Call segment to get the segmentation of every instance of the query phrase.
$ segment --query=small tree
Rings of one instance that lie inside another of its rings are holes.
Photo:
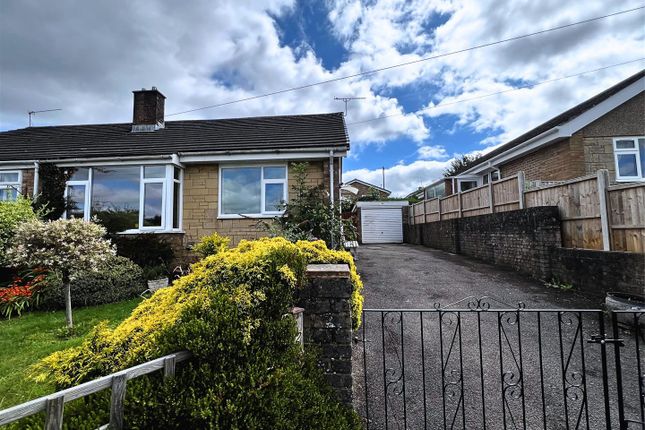
[[[321,186],[311,186],[307,184],[307,171],[308,163],[302,163],[293,163],[291,167],[293,172],[294,184],[291,189],[293,197],[289,202],[282,205],[284,216],[277,217],[268,222],[262,222],[263,226],[273,236],[282,236],[291,241],[323,239],[329,248],[342,248],[343,244],[342,239],[354,240],[357,232],[351,221],[342,219],[340,205],[332,205],[329,200],[329,193]]]
[[[443,174],[445,178],[446,177],[453,176],[467,169],[473,165],[484,155],[478,154],[472,155],[464,154],[459,156],[457,156],[452,160],[449,167],[445,169]]]
[[[103,226],[77,219],[42,222],[37,220],[24,223],[17,228],[12,242],[12,246],[7,252],[7,258],[14,266],[31,268],[40,267],[57,272],[61,275],[65,297],[66,316],[68,328],[73,329],[73,323],[71,303],[70,274],[79,270],[94,270],[99,264],[115,254],[114,248],[110,242],[104,238],[106,232]]]

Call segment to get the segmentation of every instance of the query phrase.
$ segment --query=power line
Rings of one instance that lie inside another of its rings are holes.
[[[645,60],[645,57],[625,62],[614,64],[603,67],[574,74],[537,82],[496,92],[450,102],[428,107],[411,112],[403,113],[398,113],[350,123],[347,123],[347,126],[357,125],[394,117],[403,116],[409,114],[416,114],[430,110],[481,99],[519,90],[527,88],[530,88],[549,83],[557,82],[562,80],[598,72],[611,68]]]
[[[593,22],[611,17],[645,9],[645,5],[634,8],[620,11],[612,13],[546,29],[526,34],[515,36],[509,38],[486,43],[458,50],[426,57],[419,59],[370,70],[303,85],[243,98],[226,102],[187,110],[166,115],[167,117],[179,115],[207,109],[215,108],[258,99],[280,94],[306,89],[316,86],[340,81],[367,75],[406,66],[459,54],[500,44],[518,40],[546,33]]]

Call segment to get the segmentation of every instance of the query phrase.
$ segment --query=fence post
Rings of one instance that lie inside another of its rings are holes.
[[[458,192],[458,218],[462,218],[462,193],[460,192]]]
[[[523,171],[519,171],[517,174],[518,185],[519,201],[519,207],[520,209],[524,209],[525,205],[524,197],[525,187],[525,175]]]
[[[45,423],[45,430],[61,430],[63,427],[63,425],[64,396],[60,396],[47,399],[45,410],[46,414]]]
[[[443,220],[442,219],[442,209],[441,205],[442,197],[438,198],[438,205],[439,217],[439,221]]]
[[[126,391],[127,378],[127,374],[121,374],[119,375],[115,375],[112,379],[112,387],[110,411],[110,416],[109,429],[114,430],[119,430],[123,429],[124,413],[124,403]]]
[[[609,217],[607,199],[607,189],[609,182],[608,170],[604,169],[600,169],[597,173],[597,181],[599,201],[599,207],[601,226],[603,246],[603,250],[608,251],[611,249],[610,236]]]
[[[492,181],[489,181],[488,186],[489,200],[490,212],[491,214],[494,213],[494,197],[493,186]]]
[[[171,378],[175,376],[175,371],[176,359],[174,355],[166,358],[165,358],[163,363],[164,365],[164,379]]]

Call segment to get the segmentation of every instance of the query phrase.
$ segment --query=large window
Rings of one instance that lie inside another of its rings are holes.
[[[645,180],[645,137],[622,137],[613,139],[614,152],[615,156],[616,174],[617,181],[641,181]]]
[[[110,232],[159,231],[176,230],[180,228],[181,195],[181,170],[171,165],[139,165],[125,166],[104,166],[88,168],[74,168],[67,185],[66,196],[68,205],[66,216],[88,219],[95,217]]]
[[[0,201],[11,201],[16,200],[21,188],[21,171],[0,171]]]
[[[287,166],[241,166],[239,167],[221,167],[220,172],[220,196],[219,213],[220,217],[261,216],[269,216],[282,213],[281,206],[287,199]]]

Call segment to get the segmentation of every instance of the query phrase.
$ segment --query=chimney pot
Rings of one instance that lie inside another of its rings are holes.
[[[133,115],[132,132],[149,132],[158,130],[164,128],[164,112],[165,96],[153,86],[151,90],[142,89],[137,91],[133,91],[134,97],[134,104]]]

